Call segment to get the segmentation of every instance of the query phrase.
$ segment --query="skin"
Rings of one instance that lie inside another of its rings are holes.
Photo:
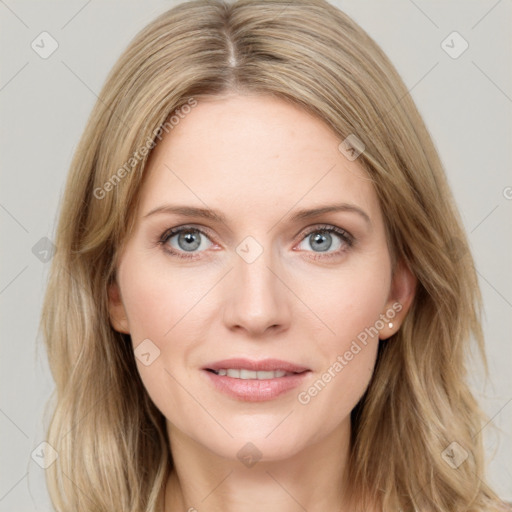
[[[374,188],[357,161],[350,161],[337,149],[341,141],[322,121],[283,100],[265,96],[234,94],[203,100],[158,143],[148,163],[135,230],[125,244],[119,260],[116,283],[109,288],[111,324],[117,330],[131,335],[134,348],[148,338],[161,353],[147,367],[137,358],[137,366],[146,390],[166,419],[175,467],[167,484],[165,510],[252,511],[351,510],[344,493],[350,432],[350,413],[367,388],[374,369],[379,337],[385,340],[399,329],[414,295],[415,277],[399,263],[393,273],[382,214]],[[232,357],[284,359],[311,369],[302,386],[271,400],[250,403],[226,396],[213,387],[202,369],[206,363]],[[298,401],[298,393],[308,389],[347,350],[360,332],[373,325],[398,302],[403,309],[372,338],[320,392],[304,405]],[[225,223],[173,213],[146,214],[166,203],[213,209],[226,215]],[[167,229],[186,225],[207,231],[207,236],[194,233],[202,245],[190,253],[177,234],[163,244],[156,243]],[[300,220],[290,221],[296,210],[344,202],[364,210],[370,221],[354,211],[331,212]],[[327,251],[321,252],[312,239],[324,225],[341,227],[356,240],[351,246],[335,234],[323,244]],[[263,252],[250,264],[236,252],[248,235],[257,241]],[[262,457],[252,468],[243,464],[236,454],[250,441]],[[165,248],[193,256],[191,260],[166,253]]]

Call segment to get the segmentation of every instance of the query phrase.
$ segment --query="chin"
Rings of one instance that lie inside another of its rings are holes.
[[[303,431],[299,432],[294,432],[290,425],[279,425],[279,422],[273,421],[271,428],[266,422],[263,426],[253,424],[253,428],[228,429],[233,438],[226,434],[221,434],[204,438],[204,434],[197,441],[217,455],[228,459],[237,460],[249,467],[258,462],[286,460],[294,456],[311,443]]]

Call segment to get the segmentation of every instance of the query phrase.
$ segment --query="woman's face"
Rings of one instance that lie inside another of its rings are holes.
[[[139,374],[152,400],[167,419],[169,432],[194,441],[216,454],[230,458],[246,456],[271,460],[293,456],[314,444],[348,432],[350,413],[368,386],[374,368],[379,338],[386,339],[398,329],[411,299],[413,277],[400,266],[393,277],[382,215],[374,188],[356,160],[349,159],[337,148],[342,141],[322,122],[297,107],[272,97],[235,95],[200,101],[156,146],[147,167],[135,231],[126,244],[118,265],[117,283],[110,288],[111,324],[119,331],[131,334]]]

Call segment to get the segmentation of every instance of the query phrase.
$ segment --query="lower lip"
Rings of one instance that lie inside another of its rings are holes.
[[[299,386],[310,372],[306,371],[299,374],[270,379],[261,380],[253,379],[241,379],[218,375],[210,371],[204,370],[213,385],[220,391],[236,399],[245,401],[256,402],[271,400]]]

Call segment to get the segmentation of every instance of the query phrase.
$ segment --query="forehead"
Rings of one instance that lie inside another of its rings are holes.
[[[350,202],[363,208],[373,216],[378,215],[378,201],[371,181],[357,161],[349,161],[338,149],[341,140],[324,122],[297,106],[275,97],[252,95],[232,95],[223,97],[203,99],[168,132],[156,146],[148,163],[141,198],[142,213],[162,203],[176,200],[200,207],[207,206],[241,216],[255,211],[266,212],[288,210],[295,204],[302,207],[328,202]]]

